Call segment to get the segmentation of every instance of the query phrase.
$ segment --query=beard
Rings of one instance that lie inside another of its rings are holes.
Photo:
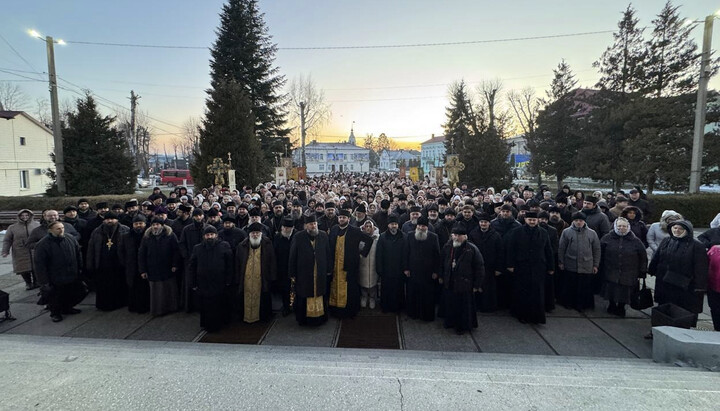
[[[415,233],[415,239],[418,241],[423,241],[427,240],[428,235],[427,231],[422,231],[416,230]]]
[[[145,229],[143,228],[133,228],[133,231],[138,234],[140,234],[144,233]]]
[[[309,230],[308,229],[308,234],[312,237],[314,238],[315,237],[319,234],[319,229],[317,228]]]
[[[412,219],[410,220],[412,225],[417,225],[417,223],[418,219]]]
[[[555,216],[550,216],[550,222],[555,223],[559,223],[561,217],[553,215]]]
[[[453,240],[453,247],[456,248],[460,247],[463,243],[462,241]]]
[[[156,236],[161,234],[163,230],[163,227],[158,227],[160,228],[152,228],[152,234]]]
[[[398,231],[398,228],[388,228],[388,229],[392,235],[396,235]]]
[[[249,237],[249,241],[252,248],[257,248],[260,246],[262,239],[262,237],[259,238]]]
[[[289,239],[292,235],[292,231],[288,233],[287,233],[283,231],[281,233],[282,237],[287,238],[285,239]]]
[[[291,213],[291,217],[294,219],[299,219],[301,215],[301,213],[302,212],[293,210]]]

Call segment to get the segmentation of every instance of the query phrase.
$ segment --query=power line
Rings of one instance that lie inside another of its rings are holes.
[[[23,61],[33,70],[37,73],[37,69],[17,51],[5,37],[0,34],[0,39],[2,39],[15,54]]]
[[[0,69],[0,72],[2,72],[7,74],[17,76],[26,79],[34,81],[38,81],[39,82],[44,81],[46,80],[42,80],[35,78],[34,78],[21,74],[20,74],[3,69]]]
[[[511,42],[548,39],[574,37],[613,33],[615,30],[604,30],[602,31],[583,32],[562,34],[508,38],[451,42],[421,43],[378,45],[338,46],[319,46],[297,47],[277,47],[278,50],[300,51],[301,50],[336,50],[361,49],[413,48],[482,44]],[[103,42],[78,41],[66,40],[66,43],[72,44],[101,46],[162,49],[178,49],[207,50],[210,48],[206,46],[170,45],[144,44]]]

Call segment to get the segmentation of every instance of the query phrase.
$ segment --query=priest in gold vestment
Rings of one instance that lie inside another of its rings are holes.
[[[272,303],[270,289],[271,284],[276,278],[276,262],[273,245],[270,239],[263,235],[263,226],[259,223],[253,223],[248,227],[249,237],[242,241],[238,246],[236,254],[236,272],[239,295],[239,307],[242,313],[242,320],[247,323],[270,320],[272,316]]]

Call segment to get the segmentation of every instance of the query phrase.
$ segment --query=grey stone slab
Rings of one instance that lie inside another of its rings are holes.
[[[11,303],[11,313],[15,320],[13,321],[6,321],[0,322],[0,333],[3,333],[11,329],[19,326],[47,312],[42,307],[35,304]],[[4,313],[0,313],[0,316],[4,317]]]
[[[595,310],[586,310],[582,313],[589,318],[618,318],[617,316],[607,313],[608,301],[601,297],[597,295],[595,297]],[[645,312],[635,310],[626,305],[626,314],[625,318],[629,318],[646,319],[650,316],[644,313]]]
[[[474,337],[483,353],[533,354],[546,355],[553,355],[556,353],[552,349],[534,329],[530,325],[521,323],[514,318],[494,317],[483,317],[479,319],[479,327],[473,333]]]
[[[90,292],[86,297],[79,305],[88,306],[95,306],[96,297],[96,293],[94,292]]]
[[[8,274],[0,276],[0,289],[1,289],[7,292],[7,289],[18,284],[22,283],[24,284],[22,277],[14,274]]]
[[[105,313],[92,309],[84,309],[81,313],[72,315],[63,315],[63,321],[56,323],[52,322],[48,311],[41,315],[7,331],[8,334],[23,334],[32,335],[55,336],[62,336],[68,333],[74,329],[94,318],[103,316]]]
[[[176,341],[192,341],[201,332],[199,313],[190,313],[178,312],[159,317],[154,318],[125,338],[135,340]]]
[[[621,344],[635,354],[638,358],[652,358],[652,348],[653,344],[652,340],[645,339],[644,336],[649,332],[651,325],[649,319],[634,319],[627,318],[623,319],[594,319],[593,322],[603,329],[607,333],[609,334]]]
[[[653,360],[657,362],[676,363],[709,369],[715,371],[720,371],[720,333],[685,329],[664,326],[653,328]]]
[[[338,329],[339,320],[331,318],[323,325],[315,327],[300,326],[295,319],[294,315],[283,317],[278,315],[274,324],[267,334],[261,345],[290,346],[323,347],[332,347],[334,343]]]
[[[634,358],[634,354],[617,342],[589,320],[582,318],[554,318],[548,320],[547,324],[534,326],[537,330],[559,355],[576,356],[611,357]]]
[[[566,317],[579,318],[584,315],[576,310],[563,307],[562,305],[556,304],[555,308],[552,312],[546,313],[546,317]]]
[[[139,314],[130,312],[125,309],[119,309],[114,311],[106,313],[105,315],[94,318],[71,331],[64,336],[72,337],[95,338],[120,339],[124,339],[152,319],[151,314]]]
[[[453,329],[444,329],[441,318],[433,322],[427,322],[411,319],[403,314],[399,319],[402,336],[404,344],[404,349],[410,350],[443,351],[475,352],[479,351],[469,332],[462,335],[457,335]]]

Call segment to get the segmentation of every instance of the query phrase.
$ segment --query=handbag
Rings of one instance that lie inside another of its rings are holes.
[[[653,300],[652,291],[646,287],[646,282],[643,278],[642,287],[636,287],[631,296],[630,304],[631,308],[637,310],[641,310],[649,308],[654,305]]]

